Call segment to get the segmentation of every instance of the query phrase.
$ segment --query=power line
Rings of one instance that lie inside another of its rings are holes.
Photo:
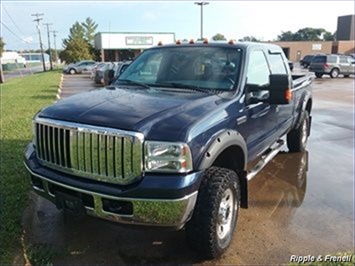
[[[22,31],[17,25],[14,20],[13,20],[11,16],[7,10],[4,5],[2,5],[3,9],[4,9],[8,16],[15,26],[19,31],[21,34],[25,35]]]
[[[35,13],[37,14],[31,14],[31,16],[35,16],[37,18],[34,20],[33,21],[37,22],[37,28],[39,36],[39,39],[41,51],[43,67],[43,70],[46,71],[45,62],[44,56],[43,47],[41,36],[40,28],[39,23],[43,18],[39,18],[45,14],[41,14]]]
[[[11,33],[20,40],[28,44],[31,44],[31,42],[25,40],[20,37],[16,34],[7,26],[1,21],[1,24]]]

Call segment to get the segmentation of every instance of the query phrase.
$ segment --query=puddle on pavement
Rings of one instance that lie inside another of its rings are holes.
[[[285,153],[279,153],[250,183],[250,205],[248,210],[242,209],[233,243],[228,251],[221,259],[204,263],[259,263],[265,262],[265,255],[272,262],[287,263],[291,254],[311,254],[348,249],[352,246],[352,221],[351,211],[344,217],[332,207],[324,206],[317,200],[313,190],[316,186],[309,186],[309,179],[316,176],[308,177],[309,161],[312,155],[306,152],[293,154]],[[65,215],[44,199],[34,196],[35,202],[35,214],[33,218],[26,221],[27,234],[27,242],[34,244],[49,244],[61,250],[67,250],[67,255],[54,260],[55,264],[72,264],[93,263],[97,264],[138,263],[203,263],[199,257],[189,249],[185,241],[184,231],[175,232],[171,231],[145,230],[122,227],[116,224],[89,217],[73,217]]]

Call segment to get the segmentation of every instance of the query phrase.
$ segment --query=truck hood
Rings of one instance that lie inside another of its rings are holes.
[[[187,128],[200,120],[205,118],[215,111],[217,106],[221,104],[227,100],[216,94],[207,94],[199,92],[189,91],[174,91],[157,89],[125,88],[102,88],[104,89],[94,90],[76,95],[60,101],[46,108],[39,113],[39,117],[73,122],[91,125],[114,128],[125,130],[142,132],[148,139],[161,139],[161,136],[165,136],[163,140],[169,140],[174,141],[186,139]]]

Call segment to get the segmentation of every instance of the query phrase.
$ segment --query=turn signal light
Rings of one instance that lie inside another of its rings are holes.
[[[285,91],[285,101],[286,99],[289,103],[292,99],[292,91],[289,89]]]

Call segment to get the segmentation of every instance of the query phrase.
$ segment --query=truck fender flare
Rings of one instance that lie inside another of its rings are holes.
[[[229,147],[235,146],[239,147],[243,152],[244,157],[244,161],[243,170],[246,170],[247,162],[247,146],[244,139],[240,133],[235,130],[229,129],[222,131],[215,135],[212,141],[208,145],[208,146],[203,153],[203,157],[199,165],[198,169],[201,170],[211,167],[213,163],[223,151]]]
[[[239,147],[242,151],[244,158],[244,163],[241,170],[238,174],[240,184],[241,192],[241,208],[248,208],[248,191],[247,168],[247,162],[248,156],[246,143],[244,139],[240,133],[236,131],[231,129],[227,129],[215,135],[213,139],[203,153],[203,157],[199,165],[198,169],[203,170],[211,167],[214,162],[223,151],[230,147],[235,146]]]
[[[304,98],[302,102],[302,108],[298,117],[295,124],[294,128],[297,129],[300,125],[304,118],[307,105],[308,102],[313,100],[312,99],[312,98],[308,93]]]

